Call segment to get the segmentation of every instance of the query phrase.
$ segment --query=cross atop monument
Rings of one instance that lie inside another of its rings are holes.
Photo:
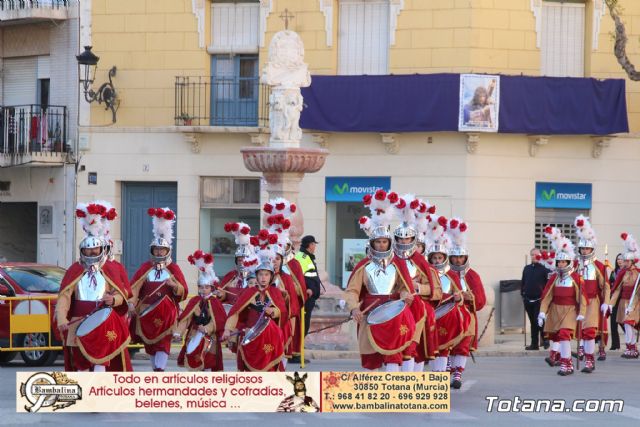
[[[283,13],[279,17],[284,20],[285,24],[285,30],[288,30],[289,21],[290,19],[294,19],[294,15],[290,14],[291,13],[287,10],[289,9],[285,9]]]

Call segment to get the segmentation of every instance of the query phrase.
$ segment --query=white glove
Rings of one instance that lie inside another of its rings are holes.
[[[583,315],[579,315],[576,317],[576,321],[583,321],[585,319]]]
[[[544,322],[546,319],[546,315],[544,312],[540,312],[538,316],[538,324],[541,328],[543,326]]]
[[[608,311],[610,306],[606,304],[603,303],[601,306],[601,312],[606,315],[607,311]]]

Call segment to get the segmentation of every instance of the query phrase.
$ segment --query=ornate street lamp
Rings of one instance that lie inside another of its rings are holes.
[[[96,92],[91,87],[94,82],[97,65],[99,58],[91,50],[93,46],[85,46],[85,51],[81,54],[76,56],[80,69],[80,82],[83,87],[85,99],[89,103],[96,101],[100,104],[105,103],[105,110],[111,109],[112,115],[112,122],[116,123],[116,112],[119,106],[119,102],[115,88],[111,79],[116,75],[116,67],[114,66],[110,69],[108,74],[109,78],[109,82],[103,83]]]

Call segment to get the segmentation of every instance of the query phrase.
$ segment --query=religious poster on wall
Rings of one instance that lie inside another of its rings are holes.
[[[368,241],[367,239],[343,239],[343,249],[342,272],[342,287],[346,288],[350,276],[355,267],[362,259],[366,257],[366,245]]]
[[[498,126],[500,91],[500,76],[494,75],[460,74],[460,96],[459,113],[458,130],[468,132],[498,132]]]

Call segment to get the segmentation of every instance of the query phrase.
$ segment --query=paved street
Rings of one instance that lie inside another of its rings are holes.
[[[81,426],[91,423],[92,427],[113,425],[119,423],[142,425],[201,425],[221,422],[231,426],[253,425],[260,423],[263,427],[281,425],[284,420],[288,423],[299,425],[321,426],[331,423],[360,427],[386,426],[392,423],[415,423],[436,422],[440,425],[489,424],[496,426],[511,426],[516,422],[526,425],[543,422],[547,425],[599,425],[610,422],[618,426],[637,426],[640,422],[640,397],[637,390],[640,380],[640,361],[628,361],[616,356],[598,364],[596,372],[591,375],[577,373],[570,377],[561,378],[538,357],[490,357],[478,358],[476,365],[470,362],[465,373],[465,382],[461,390],[452,392],[452,411],[448,414],[252,414],[215,414],[211,413],[185,414],[120,413],[116,414],[16,414],[15,409],[15,371],[29,370],[18,360],[8,367],[0,369],[0,378],[5,385],[0,390],[0,425],[32,424],[37,422]],[[563,414],[541,413],[520,414],[488,413],[486,396],[498,396],[502,399],[513,399],[516,395],[523,399],[543,398],[568,400],[569,404],[575,399],[591,399],[600,398],[625,400],[624,411],[620,413],[605,414],[597,413],[567,413]],[[359,366],[356,360],[313,360],[308,370],[358,370]],[[148,361],[136,360],[133,368],[137,370],[148,370]],[[176,362],[170,362],[174,371]],[[226,361],[228,367],[232,366],[231,361]],[[54,367],[60,369],[61,361]]]

